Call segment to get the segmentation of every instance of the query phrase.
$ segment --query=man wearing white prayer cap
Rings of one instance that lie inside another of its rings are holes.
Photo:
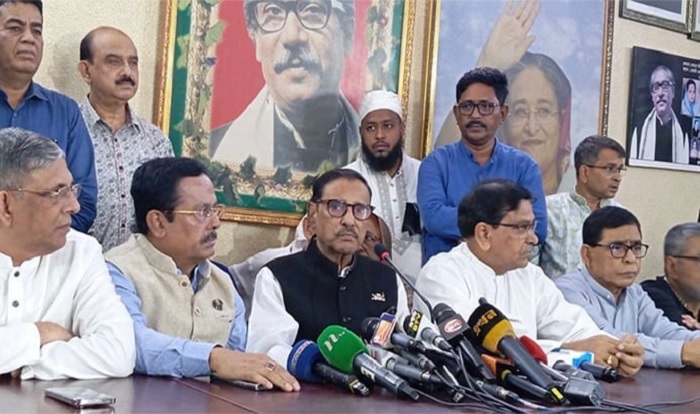
[[[421,262],[421,226],[416,201],[417,180],[420,161],[405,154],[403,150],[405,140],[404,135],[405,128],[401,104],[398,95],[390,91],[376,90],[367,93],[360,105],[359,114],[361,123],[359,130],[362,140],[362,155],[355,161],[345,167],[357,171],[367,180],[372,192],[371,204],[375,207],[375,213],[387,223],[392,233],[392,258],[402,272],[415,281],[420,270]]]

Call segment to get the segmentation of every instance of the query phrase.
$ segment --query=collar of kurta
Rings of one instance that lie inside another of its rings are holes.
[[[309,242],[309,244],[305,252],[305,258],[322,270],[323,274],[334,274],[341,278],[343,278],[354,269],[356,262],[356,258],[354,255],[349,265],[341,269],[338,268],[338,264],[326,257],[319,249],[317,245],[317,239],[315,235]]]

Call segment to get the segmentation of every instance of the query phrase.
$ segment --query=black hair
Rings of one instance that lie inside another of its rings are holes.
[[[587,137],[579,143],[574,153],[574,162],[577,178],[579,175],[579,170],[582,165],[592,165],[597,162],[600,152],[604,149],[610,149],[616,152],[621,158],[625,158],[626,154],[624,148],[615,140],[606,136],[598,135],[592,135]]]
[[[532,201],[533,197],[528,189],[510,180],[498,179],[485,181],[479,184],[466,196],[461,201],[458,208],[458,226],[461,235],[465,238],[474,237],[476,225],[481,222],[496,225],[510,212],[518,209],[522,200]]]
[[[357,180],[363,183],[367,187],[371,200],[372,192],[365,178],[355,170],[343,168],[338,168],[331,170],[324,173],[315,180],[312,189],[312,195],[310,201],[317,202],[322,199],[324,188],[330,183],[338,179]]]
[[[3,7],[5,4],[10,3],[18,3],[31,4],[35,5],[38,9],[41,16],[43,17],[43,5],[42,0],[0,0],[0,7]]]
[[[589,215],[584,221],[582,231],[583,244],[594,246],[598,244],[602,238],[603,231],[607,229],[614,229],[628,225],[635,225],[641,234],[641,226],[637,218],[629,211],[623,208],[614,206],[608,206],[596,210]]]
[[[146,217],[149,211],[154,210],[163,211],[169,222],[173,220],[172,211],[177,203],[179,197],[177,186],[182,178],[191,177],[198,177],[202,175],[208,175],[205,166],[194,159],[186,158],[164,157],[147,161],[137,168],[133,176],[131,188],[131,194],[134,204],[137,233],[148,234],[148,228]]]
[[[459,102],[460,98],[466,89],[471,85],[475,83],[479,83],[484,84],[493,88],[500,105],[503,105],[506,100],[508,93],[508,81],[505,74],[498,69],[486,67],[479,67],[471,70],[465,73],[459,80],[456,86],[456,102]]]

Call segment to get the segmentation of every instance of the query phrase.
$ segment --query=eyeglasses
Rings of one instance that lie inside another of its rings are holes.
[[[35,190],[23,188],[12,189],[8,189],[4,191],[18,192],[22,192],[34,194],[38,195],[45,198],[53,199],[55,202],[64,201],[68,199],[71,193],[77,200],[81,192],[81,185],[76,183],[69,186],[62,186],[55,190]]]
[[[695,256],[677,255],[672,255],[671,257],[677,258],[690,260],[696,262],[696,263],[700,263],[700,256]]]
[[[327,26],[332,9],[331,1],[323,0],[309,0],[305,1],[260,1],[253,4],[255,20],[257,24],[264,33],[273,33],[281,30],[285,27],[289,13],[294,12],[302,26],[308,30],[320,30]]]
[[[663,89],[664,92],[668,92],[671,88],[675,86],[674,82],[668,81],[663,81],[661,82],[655,82],[651,84],[651,88],[652,92],[656,93]]]
[[[491,115],[499,104],[487,101],[474,102],[472,101],[466,101],[456,104],[461,115],[465,116],[469,116],[473,113],[475,108],[478,108],[478,112],[483,116]]]
[[[592,168],[605,170],[605,172],[609,175],[620,174],[618,175],[624,176],[627,170],[627,168],[623,166],[618,167],[614,165],[598,166],[585,164],[587,167]]]
[[[495,227],[501,226],[511,228],[515,230],[516,235],[525,237],[527,234],[535,229],[537,224],[537,220],[533,220],[532,222],[528,223],[517,224],[505,223],[487,223]]]
[[[174,210],[170,211],[171,213],[178,214],[195,216],[197,218],[201,221],[205,221],[215,215],[219,220],[222,216],[224,211],[224,206],[219,204],[212,206],[205,206],[198,210]]]
[[[322,203],[327,205],[328,212],[332,216],[338,218],[345,216],[348,206],[352,208],[353,215],[357,220],[362,221],[369,219],[374,209],[374,207],[370,205],[361,203],[350,204],[343,200],[337,199],[332,199],[328,200],[319,200],[314,203],[320,204]]]
[[[528,108],[523,107],[521,108],[516,107],[510,114],[509,117],[510,122],[514,125],[523,124],[529,120],[533,113],[538,123],[543,124],[549,123],[555,120],[559,113],[556,111],[546,107],[536,108],[533,112]]]
[[[639,243],[628,245],[621,243],[612,243],[608,244],[596,244],[592,247],[600,247],[609,248],[611,255],[615,258],[623,258],[627,256],[628,251],[632,251],[633,255],[637,258],[642,258],[646,255],[649,246],[645,244]]]

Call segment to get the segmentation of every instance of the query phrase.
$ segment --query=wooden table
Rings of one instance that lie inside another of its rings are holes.
[[[136,375],[127,379],[42,381],[22,381],[5,377],[0,378],[0,413],[74,413],[79,411],[60,402],[44,397],[44,389],[50,387],[77,386],[90,388],[118,397],[114,408],[85,411],[93,414],[104,413],[327,413],[355,412],[362,413],[424,413],[467,412],[437,405],[425,399],[417,403],[397,399],[389,393],[376,388],[369,397],[359,397],[334,386],[303,384],[300,393],[286,393],[279,391],[254,392],[219,383],[212,383],[191,379],[173,379],[161,377],[148,377]],[[633,379],[626,379],[614,384],[604,384],[606,398],[635,405],[655,403],[663,401],[682,400],[700,396],[700,372],[693,370],[664,370],[644,369]],[[689,405],[679,406],[653,407],[657,411],[672,413],[700,413],[700,401]]]

